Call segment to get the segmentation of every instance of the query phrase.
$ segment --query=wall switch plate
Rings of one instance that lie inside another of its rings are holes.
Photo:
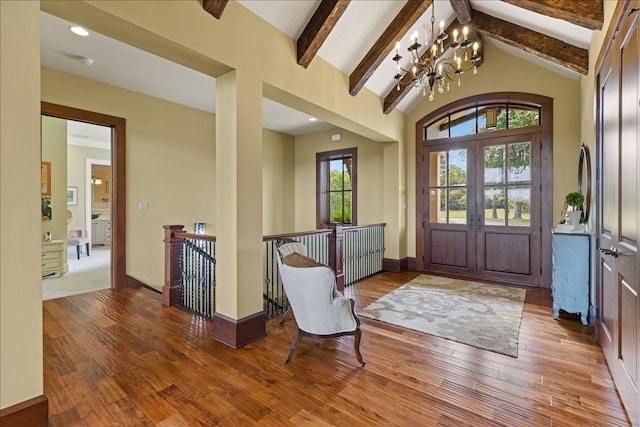
[[[148,210],[149,208],[149,203],[146,201],[140,201],[139,204],[139,210]]]

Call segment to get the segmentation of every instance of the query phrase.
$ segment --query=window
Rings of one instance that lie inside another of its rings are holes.
[[[346,149],[320,153],[316,153],[317,187],[316,191],[317,197],[317,228],[323,228],[330,224],[341,224],[356,225],[356,190],[357,148]]]
[[[489,104],[468,108],[449,114],[435,121],[425,129],[425,136],[427,140],[434,140],[511,129],[540,125],[540,108],[523,105],[508,104]]]

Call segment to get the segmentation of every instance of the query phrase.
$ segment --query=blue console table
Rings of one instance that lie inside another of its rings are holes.
[[[568,313],[580,313],[581,321],[584,325],[588,324],[587,318],[589,306],[589,252],[590,240],[588,234],[573,234],[553,233],[553,283],[552,287],[553,303],[553,318],[558,320],[560,308]]]

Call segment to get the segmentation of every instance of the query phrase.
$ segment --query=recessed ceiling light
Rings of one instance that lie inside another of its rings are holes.
[[[310,116],[309,121],[313,122],[317,120],[315,117],[311,117]]]
[[[84,28],[79,26],[72,26],[68,29],[70,29],[70,31],[77,35],[84,37],[89,36],[89,32]]]

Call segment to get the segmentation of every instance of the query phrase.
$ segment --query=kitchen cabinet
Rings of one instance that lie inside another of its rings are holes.
[[[92,245],[111,245],[111,220],[106,220],[97,219],[92,221],[92,230],[91,241]]]

